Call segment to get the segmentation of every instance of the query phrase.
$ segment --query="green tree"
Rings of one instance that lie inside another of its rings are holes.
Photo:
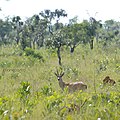
[[[48,27],[50,35],[49,35],[47,40],[46,38],[46,46],[52,47],[53,48],[57,50],[57,54],[59,65],[62,65],[61,58],[61,48],[64,44],[65,45],[63,30],[63,26],[59,21],[61,17],[67,17],[67,15],[65,11],[66,10],[59,9],[61,10],[56,9],[55,11],[51,12],[50,10],[46,10],[42,16],[44,16],[49,20],[49,24]],[[53,18],[55,21],[54,28],[53,30],[52,22]]]
[[[3,21],[4,20],[0,19],[0,44],[6,44],[11,42],[9,38],[10,37],[10,33],[12,30],[12,25],[10,21],[9,22],[9,18],[7,18],[7,19]]]
[[[101,22],[100,24],[101,21],[97,21],[95,18],[91,17],[90,16],[89,22],[90,24],[88,28],[89,30],[89,34],[88,34],[90,38],[89,42],[90,44],[90,48],[93,49],[94,45],[94,39],[96,36],[97,34],[98,36],[98,30],[97,32],[98,28],[101,28],[102,26]],[[97,38],[98,38],[98,37],[97,36]]]
[[[44,42],[46,33],[46,30],[48,26],[49,21],[48,20],[44,18],[40,18],[40,16],[38,15],[34,15],[31,19],[31,25],[32,35],[33,39],[32,37],[33,41],[33,45],[34,47],[32,48],[35,48],[35,43],[37,43],[37,45],[39,48],[44,46]]]
[[[13,27],[16,32],[16,40],[17,46],[19,44],[20,40],[20,36],[19,35],[22,30],[23,22],[21,20],[20,16],[16,16],[12,18],[13,26]]]
[[[81,43],[85,44],[88,42],[86,41],[88,38],[88,34],[87,36],[88,30],[87,28],[89,27],[89,22],[85,21],[84,21],[81,23],[77,23],[77,17],[76,17],[70,20],[68,25],[64,27],[64,29],[65,33],[64,31],[67,41],[67,45],[70,46],[70,52],[73,53],[75,48]]]
[[[117,46],[119,43],[120,32],[120,28],[119,25],[120,27],[120,22],[117,22],[111,19],[112,20],[106,20],[103,25],[103,27],[99,33],[100,33],[99,38],[104,44],[103,45],[105,46],[111,42],[114,42],[112,41],[116,42]]]

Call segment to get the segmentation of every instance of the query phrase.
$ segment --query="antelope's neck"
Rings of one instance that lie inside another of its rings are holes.
[[[64,83],[61,79],[59,82],[59,85],[62,89],[63,91],[65,87],[65,81]]]

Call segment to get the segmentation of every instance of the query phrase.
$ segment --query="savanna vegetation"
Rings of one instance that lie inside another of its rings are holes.
[[[20,16],[16,16],[12,18],[8,18],[4,20],[0,19],[0,120],[119,120],[120,118],[120,22],[113,20],[106,20],[103,24],[103,22],[92,17],[88,20],[84,20],[79,23],[77,17],[71,18],[67,24],[61,23],[61,18],[64,19],[67,15],[66,11],[61,9],[60,10],[56,9],[55,11],[47,10],[41,11],[40,13],[33,16],[25,21],[21,20]],[[84,91],[80,90],[72,93],[69,92],[67,86],[63,91],[60,87],[58,83],[57,77],[55,75],[56,71],[64,71],[63,81],[68,82],[75,82],[82,81],[87,85],[87,89]],[[111,79],[115,81],[115,85],[107,84],[103,84],[103,81],[106,76],[110,76]]]

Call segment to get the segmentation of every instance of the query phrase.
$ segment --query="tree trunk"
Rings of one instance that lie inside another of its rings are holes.
[[[93,44],[94,42],[92,38],[90,41],[90,48],[93,49]]]
[[[74,45],[70,47],[70,52],[73,53],[76,46]]]
[[[100,33],[97,33],[96,36],[96,41],[98,44],[99,34]]]
[[[19,32],[17,30],[16,42],[18,46],[19,42],[19,38],[20,40],[19,36]]]
[[[43,47],[44,41],[44,35],[42,33],[41,38],[42,36],[41,43],[40,47]]]
[[[26,46],[24,38],[23,40],[22,38],[21,43],[22,50],[25,50]]]
[[[57,50],[58,61],[60,66],[62,65],[61,61],[60,48],[62,47],[58,47]]]
[[[19,43],[19,37],[17,35],[16,40],[17,46]]]
[[[35,41],[33,41],[33,49],[35,49]]]

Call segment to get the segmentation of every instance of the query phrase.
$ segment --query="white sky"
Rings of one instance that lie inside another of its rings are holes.
[[[90,18],[89,17],[86,10],[88,10],[90,15],[90,16],[94,17],[98,20],[106,20],[113,19],[118,21],[119,19],[120,21],[120,14],[119,16],[120,10],[120,0],[9,0],[11,1],[0,0],[0,6],[2,9],[2,11],[0,11],[0,18],[2,18],[9,15],[11,16],[18,15],[22,17],[22,18],[29,17],[30,17],[35,14],[39,14],[42,10],[47,9],[53,10],[56,9],[64,9],[68,14],[68,18],[72,18],[77,15],[78,15],[80,20],[86,19]],[[95,14],[97,12],[98,12],[96,15],[96,17]]]

